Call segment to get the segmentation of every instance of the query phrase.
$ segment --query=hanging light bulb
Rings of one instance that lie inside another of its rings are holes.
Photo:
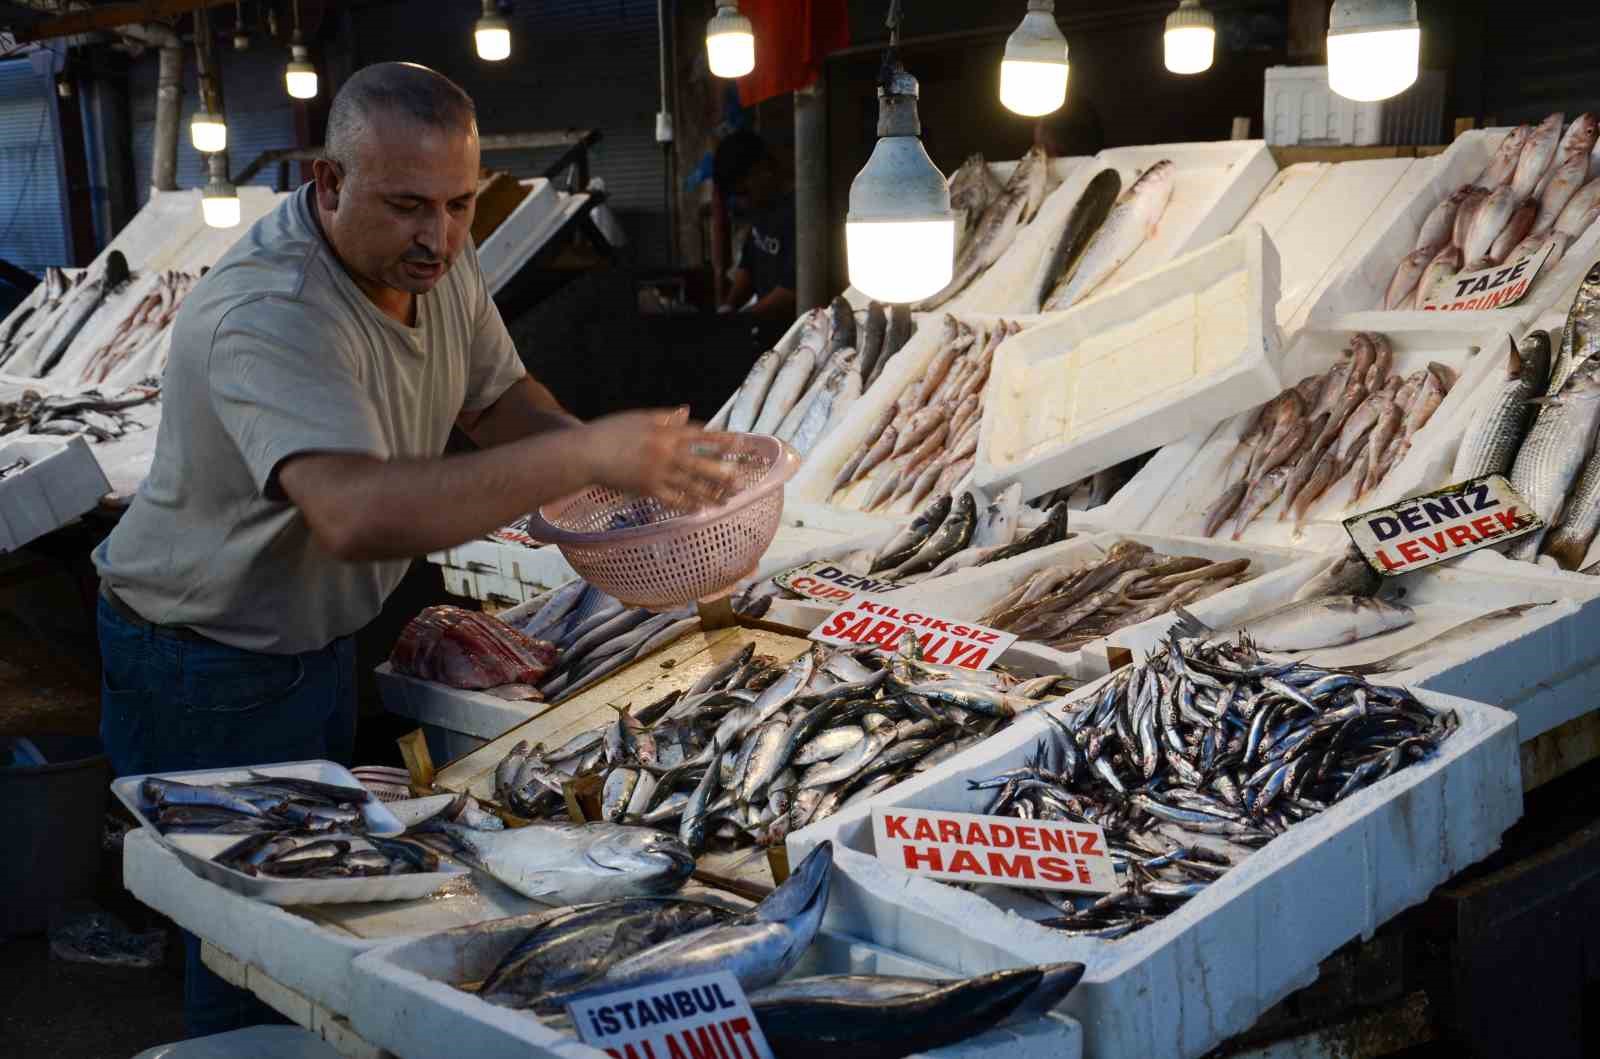
[[[477,20],[474,33],[478,58],[487,61],[503,61],[509,57],[511,49],[511,37],[509,22],[497,12],[495,0],[483,0],[481,17]]]
[[[315,66],[311,63],[308,50],[304,43],[300,25],[299,0],[294,0],[293,7],[294,27],[291,39],[291,60],[285,67],[285,83],[288,94],[295,99],[314,99],[318,92],[318,75]]]
[[[755,63],[755,42],[752,24],[748,18],[739,12],[736,2],[719,3],[718,10],[708,24],[706,39],[708,61],[711,72],[717,77],[731,79],[745,76],[753,70]]]
[[[956,226],[947,182],[921,143],[917,101],[920,89],[915,78],[897,66],[879,89],[878,140],[869,159],[851,185],[846,230],[849,282],[873,300],[891,303],[913,302],[937,293],[950,282],[953,272]]]
[[[237,190],[228,178],[221,155],[213,155],[208,161],[210,179],[202,194],[202,212],[205,223],[212,228],[233,228],[241,222],[241,208]]]
[[[247,51],[252,43],[245,25],[243,14],[243,0],[236,0],[236,27],[233,39],[233,46],[236,51]]]
[[[1001,67],[1000,99],[1003,105],[1014,112],[1025,116],[1036,117],[1051,113],[1060,108],[1065,100],[1069,74],[1068,45],[1054,18],[1054,0],[1029,0],[1027,14],[1007,42]]]
[[[1387,99],[1409,88],[1418,79],[1420,30],[1415,0],[1337,0],[1332,6],[1327,40],[1329,88],[1345,98],[1365,102]]]
[[[227,128],[222,114],[199,110],[191,118],[191,137],[194,148],[201,153],[210,154],[225,151],[227,144]]]
[[[1179,8],[1167,17],[1164,38],[1165,65],[1168,71],[1177,74],[1197,74],[1210,68],[1213,62],[1216,32],[1214,16],[1199,5],[1201,0],[1181,0]]]

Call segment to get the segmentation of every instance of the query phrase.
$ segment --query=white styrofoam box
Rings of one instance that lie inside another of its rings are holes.
[[[386,661],[374,670],[381,698],[387,711],[479,739],[492,739],[550,709],[550,704],[540,701],[512,701],[499,698],[485,692],[456,688],[395,672],[390,662]]]
[[[872,856],[872,805],[982,812],[991,793],[969,791],[966,783],[1022,765],[1049,724],[1033,714],[944,764],[788,837],[791,864],[825,838],[834,841],[835,875],[825,926],[923,959],[940,959],[964,974],[1065,959],[1087,964],[1085,977],[1060,1009],[1084,1024],[1086,1056],[1199,1055],[1250,1026],[1262,1012],[1294,990],[1315,981],[1320,961],[1355,937],[1368,937],[1389,918],[1425,899],[1435,886],[1498,848],[1501,834],[1521,816],[1522,804],[1516,718],[1503,710],[1423,689],[1416,696],[1429,707],[1455,710],[1462,723],[1434,754],[1290,828],[1171,915],[1121,940],[1076,939],[1034,924],[1015,910],[1003,911],[984,897],[882,864]]]
[[[405,1059],[447,1054],[468,1054],[485,1059],[521,1059],[528,1056],[600,1059],[606,1054],[547,1024],[531,1012],[493,1004],[457,987],[458,983],[481,981],[539,919],[530,915],[387,945],[358,957],[351,967],[354,984],[350,1020],[358,1034]],[[1078,1059],[1082,1052],[1082,1029],[1074,1020],[1055,1013],[995,1029],[962,1042],[920,1055],[950,1059],[991,1055],[1031,1059]],[[935,962],[913,959],[858,939],[822,931],[788,978],[828,974],[891,975],[924,978],[949,978],[952,972]],[[742,908],[743,902],[721,900],[726,907]]]
[[[276,878],[261,874],[247,874],[215,862],[215,857],[245,837],[238,834],[210,833],[175,833],[159,836],[195,874],[244,896],[275,905],[358,903],[416,899],[429,895],[466,873],[464,868],[443,861],[438,872],[351,878],[310,879]],[[146,811],[141,786],[146,778],[159,778],[194,784],[246,782],[261,774],[308,779],[350,788],[362,786],[353,774],[333,762],[315,760],[267,765],[256,768],[201,769],[147,776],[126,776],[112,781],[111,790],[143,827],[157,831]],[[371,797],[361,806],[365,834],[391,836],[400,834],[405,827],[379,799]]]
[[[552,544],[533,548],[507,542],[498,542],[499,571],[503,575],[538,590],[557,587],[575,579],[577,575],[560,550]]]
[[[447,566],[441,568],[445,593],[467,599],[478,599],[477,579],[478,575],[457,567]]]
[[[1006,340],[996,352],[987,388],[973,481],[991,493],[1020,481],[1025,497],[1039,496],[1275,396],[1282,388],[1278,370],[1280,347],[1274,312],[1279,290],[1278,254],[1260,226],[1253,225],[1184,256],[1121,290],[1097,297]]]
[[[1272,145],[1324,145],[1433,144],[1443,127],[1444,79],[1441,71],[1423,71],[1414,85],[1396,97],[1376,102],[1358,102],[1336,94],[1329,86],[1326,66],[1277,66],[1266,68],[1264,80],[1264,130],[1266,142]]]
[[[31,465],[0,480],[0,553],[14,550],[92,510],[111,488],[83,437],[69,439],[30,437],[0,443],[0,468],[25,458]]]
[[[491,293],[508,279],[517,265],[526,260],[526,254],[520,252],[529,237],[543,231],[562,210],[564,197],[547,178],[532,178],[520,182],[529,192],[477,250],[481,269]]]
[[[246,897],[193,874],[177,855],[146,827],[129,832],[124,841],[123,883],[134,897],[196,935],[337,1014],[351,1010],[350,962],[356,955],[385,941],[417,937],[468,925],[532,912],[543,908],[481,873],[466,874],[432,897],[400,902],[281,907]]]
[[[1349,542],[1340,520],[1348,514],[1381,508],[1399,499],[1443,485],[1475,392],[1497,363],[1493,352],[1504,349],[1505,334],[1470,335],[1448,331],[1393,331],[1385,333],[1395,353],[1391,372],[1406,376],[1434,360],[1459,372],[1459,380],[1414,440],[1410,454],[1389,472],[1379,486],[1352,507],[1350,475],[1335,482],[1309,512],[1307,521],[1298,534],[1292,519],[1278,521],[1285,503],[1279,498],[1245,529],[1242,540],[1318,552],[1344,548]],[[1202,537],[1205,513],[1244,467],[1242,459],[1234,459],[1239,439],[1257,405],[1207,430],[1202,426],[1151,460],[1106,508],[1113,524],[1161,534]],[[1348,332],[1302,331],[1283,358],[1281,377],[1288,385],[1335,364],[1349,337]]]
[[[1130,187],[1138,175],[1160,161],[1170,159],[1175,165],[1176,180],[1170,200],[1154,232],[1125,263],[1096,288],[1092,298],[1102,297],[1232,232],[1277,172],[1276,162],[1263,141],[1224,141],[1110,148],[1099,153],[1096,160],[1119,171],[1124,189]]]
[[[798,473],[786,486],[784,521],[853,535],[880,532],[902,524],[910,510],[904,499],[867,513],[859,509],[872,487],[872,479],[858,483],[835,498],[833,484],[840,468],[864,445],[871,445],[877,436],[869,436],[887,408],[893,407],[906,387],[921,380],[931,360],[943,346],[943,313],[919,316],[915,334],[829,436],[822,440]],[[990,328],[1003,319],[1028,326],[1044,317],[1010,315],[963,313],[958,318],[974,327]]]
[[[1593,263],[1600,248],[1600,225],[1593,226],[1574,242],[1554,269],[1541,274],[1525,299],[1504,309],[1456,312],[1412,311],[1383,312],[1383,298],[1401,260],[1412,250],[1423,222],[1436,205],[1462,186],[1478,179],[1510,129],[1499,128],[1464,132],[1440,157],[1431,177],[1395,216],[1392,225],[1355,259],[1345,263],[1346,272],[1323,289],[1309,311],[1308,325],[1315,328],[1386,331],[1401,328],[1458,328],[1471,331],[1493,328],[1514,333],[1571,289]]]
[[[95,260],[91,268],[101,268],[110,250],[121,250],[133,271],[140,272],[172,269],[197,274],[202,267],[212,266],[259,219],[276,208],[287,195],[266,187],[246,186],[238,188],[241,212],[240,225],[226,229],[214,229],[203,223],[200,188],[169,191],[152,189],[148,200]]]
[[[1264,227],[1280,255],[1281,275],[1277,320],[1287,335],[1298,331],[1316,294],[1339,272],[1341,262],[1358,254],[1392,224],[1393,217],[1435,165],[1435,158],[1368,159],[1339,163],[1302,163],[1282,169],[1240,224],[1259,223]]]

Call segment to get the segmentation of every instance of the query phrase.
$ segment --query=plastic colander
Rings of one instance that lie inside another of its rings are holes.
[[[690,513],[669,508],[657,500],[598,486],[544,506],[529,518],[529,535],[557,546],[574,570],[589,583],[630,605],[661,609],[717,598],[752,574],[777,532],[783,507],[783,486],[799,470],[800,458],[787,444],[771,436],[737,433],[709,433],[723,461],[736,466],[736,492],[722,504]]]

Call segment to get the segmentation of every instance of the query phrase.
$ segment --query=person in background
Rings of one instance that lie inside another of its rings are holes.
[[[718,312],[746,311],[765,319],[793,320],[796,308],[795,201],[792,183],[760,135],[742,130],[725,138],[715,152],[712,179],[734,216],[751,224],[728,297]]]

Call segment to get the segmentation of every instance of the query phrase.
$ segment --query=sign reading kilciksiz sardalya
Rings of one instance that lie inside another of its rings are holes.
[[[936,615],[883,598],[857,592],[844,602],[808,635],[811,640],[842,646],[874,647],[885,654],[896,651],[907,632],[916,639],[924,660],[932,664],[954,666],[976,671],[986,669],[1017,640],[1015,635],[971,623]]]

